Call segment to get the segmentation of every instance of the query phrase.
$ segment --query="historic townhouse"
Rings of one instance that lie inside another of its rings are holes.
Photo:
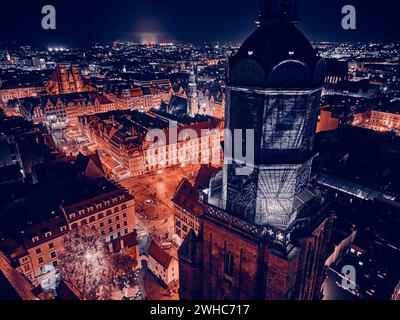
[[[96,147],[110,156],[118,163],[118,167],[114,168],[113,172],[118,179],[131,176],[139,176],[146,173],[159,171],[169,167],[194,163],[202,163],[219,162],[221,157],[221,138],[222,122],[217,119],[205,116],[199,116],[195,118],[174,116],[157,110],[153,110],[146,114],[136,111],[116,112],[92,116],[80,117],[79,122],[82,131]],[[152,131],[165,134],[165,140],[153,143],[151,135],[147,135]]]
[[[61,160],[38,169],[39,184],[24,194],[20,201],[7,204],[0,211],[1,222],[0,227],[4,234],[5,241],[0,241],[0,250],[6,253],[17,269],[36,285],[40,285],[44,290],[53,289],[59,277],[58,268],[61,262],[58,258],[64,249],[63,238],[68,231],[85,226],[97,230],[108,244],[110,251],[115,252],[123,252],[130,255],[137,261],[137,242],[136,238],[134,198],[125,190],[105,178],[97,155],[86,157],[80,155],[73,162]],[[20,217],[17,222],[11,217],[16,216]]]
[[[115,109],[116,105],[103,94],[95,92],[86,92],[82,93],[75,93],[59,95],[34,97],[14,100],[10,103],[19,108],[22,116],[27,120],[32,121],[36,124],[43,123],[50,125],[64,125],[68,123],[76,123],[79,116],[107,112]]]

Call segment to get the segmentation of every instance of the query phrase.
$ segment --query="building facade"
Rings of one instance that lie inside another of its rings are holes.
[[[379,110],[380,109],[373,110],[371,111],[370,120],[368,125],[372,130],[384,132],[389,131],[400,132],[400,111],[399,113],[400,108],[397,106],[396,108]]]
[[[220,148],[222,123],[217,119],[208,117],[188,118],[178,118],[165,113],[154,111],[145,114],[136,110],[122,113],[116,112],[96,116],[82,117],[79,121],[81,130],[95,146],[113,159],[118,165],[112,169],[115,176],[120,179],[129,177],[138,176],[151,172],[155,172],[171,167],[204,161],[208,163],[214,159],[220,161],[221,146]],[[165,135],[161,144],[154,144],[151,140],[151,132]]]
[[[31,87],[27,86],[25,87],[1,88],[0,89],[0,100],[4,103],[8,103],[8,101],[16,99],[20,99],[24,98],[37,96],[39,93],[45,90],[45,87],[41,87],[37,86]]]
[[[34,285],[39,285],[45,290],[54,290],[59,277],[60,255],[64,250],[64,236],[68,231],[83,227],[87,227],[99,231],[111,252],[125,252],[138,262],[138,251],[136,246],[135,213],[134,198],[125,190],[116,185],[102,176],[102,171],[93,160],[80,156],[72,165],[77,167],[85,163],[82,173],[78,175],[71,174],[71,177],[63,178],[45,185],[41,185],[23,200],[21,206],[29,205],[32,212],[39,212],[45,216],[37,221],[28,223],[22,234],[22,243],[18,243],[18,235],[13,235],[17,239],[8,238],[7,242],[13,241],[13,246],[8,245],[8,254],[17,266],[17,270],[24,274]],[[42,208],[42,201],[35,194],[40,193],[42,198],[45,191],[52,199],[51,203],[47,209]],[[0,248],[5,246],[4,243],[0,243]],[[75,191],[70,190],[73,188],[80,189]],[[22,217],[21,225],[25,225]]]
[[[15,100],[10,103],[19,108],[22,116],[26,119],[36,124],[43,123],[49,125],[64,125],[78,122],[78,117],[86,115],[108,112],[116,109],[118,107],[103,94],[95,92],[86,92],[82,93],[76,93],[28,98]]]
[[[200,234],[189,233],[179,251],[180,265],[180,298],[186,300],[198,299],[215,300],[305,300],[320,299],[331,229],[331,220],[322,196],[311,181],[311,167],[313,159],[313,147],[324,75],[325,61],[319,58],[308,41],[295,25],[298,19],[296,1],[261,0],[258,27],[229,62],[226,119],[227,128],[233,130],[254,130],[254,162],[244,162],[242,158],[230,157],[225,147],[226,166],[212,178],[209,187],[201,194],[201,199],[206,208],[200,219]]]
[[[65,64],[59,64],[54,71],[48,84],[48,88],[47,89],[51,94],[56,95],[64,94],[77,93],[87,91],[87,89],[85,86],[81,70],[79,65],[71,64],[73,65]]]
[[[149,248],[148,257],[148,268],[159,281],[165,286],[170,288],[174,286],[178,283],[179,279],[179,265],[177,260],[165,251],[153,241],[152,242]]]

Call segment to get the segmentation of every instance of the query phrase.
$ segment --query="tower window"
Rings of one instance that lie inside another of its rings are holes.
[[[232,278],[234,273],[234,257],[232,253],[228,252],[226,252],[224,256],[224,274],[230,278]]]

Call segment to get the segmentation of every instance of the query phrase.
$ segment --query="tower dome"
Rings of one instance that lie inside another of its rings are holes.
[[[229,61],[229,83],[233,85],[257,87],[288,88],[303,88],[321,85],[323,78],[324,63],[313,48],[308,40],[296,26],[298,20],[296,0],[260,0],[260,14],[257,23],[258,27],[243,44],[236,54]]]

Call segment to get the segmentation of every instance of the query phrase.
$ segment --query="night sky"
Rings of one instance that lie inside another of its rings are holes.
[[[16,41],[21,44],[29,44],[41,47],[60,45],[68,47],[83,47],[99,43],[110,43],[113,39],[132,40],[143,42],[162,41],[188,41],[192,42],[229,41],[240,42],[255,28],[254,21],[257,15],[258,0],[93,0],[10,0],[1,2],[0,29],[0,41]],[[299,26],[311,40],[346,41],[356,42],[381,41],[400,41],[400,0],[300,0],[300,10],[302,21]],[[349,3],[356,7],[358,27],[357,31],[344,31],[341,27],[341,7]],[[57,30],[48,31],[41,29],[41,7],[47,4],[53,4],[57,10]]]

